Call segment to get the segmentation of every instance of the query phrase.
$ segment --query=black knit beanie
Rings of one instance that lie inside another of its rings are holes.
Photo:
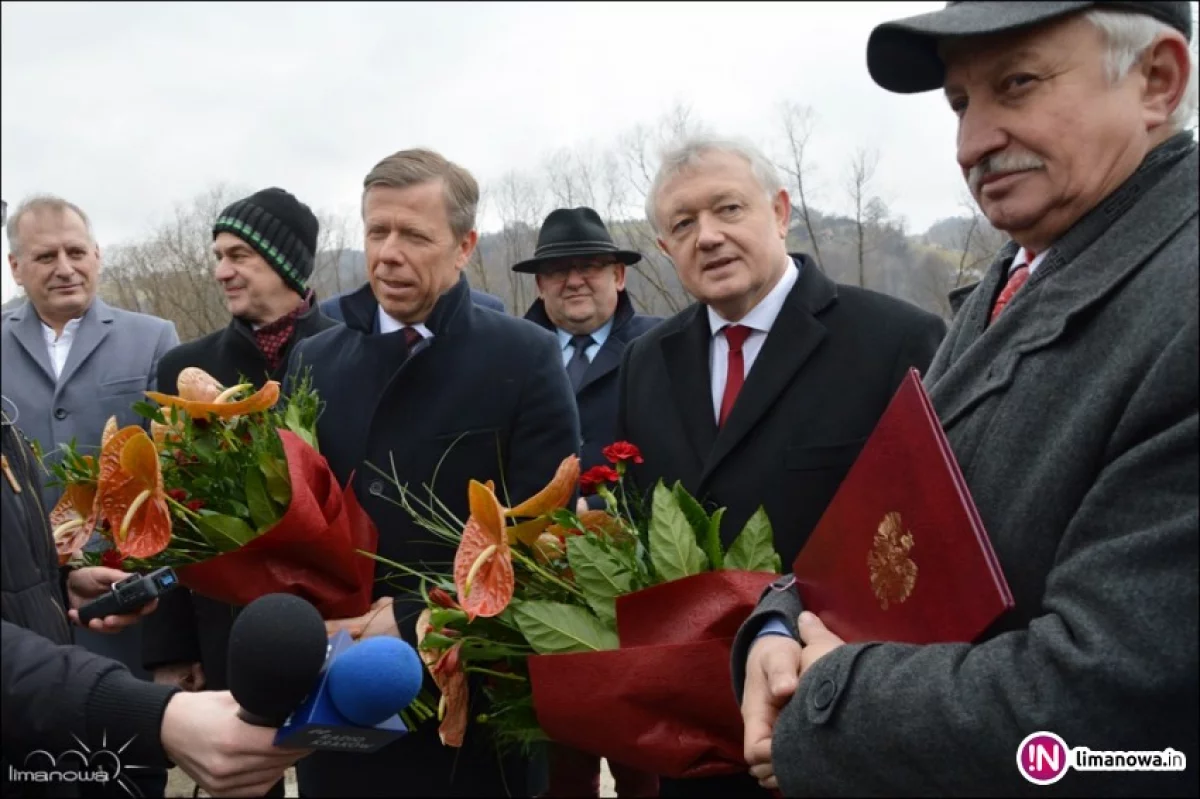
[[[238,237],[254,248],[281,277],[288,286],[303,296],[308,292],[307,282],[312,273],[319,229],[319,222],[309,207],[298,200],[291,194],[279,188],[269,188],[235,202],[222,211],[213,227],[213,239],[221,232],[228,232]]]

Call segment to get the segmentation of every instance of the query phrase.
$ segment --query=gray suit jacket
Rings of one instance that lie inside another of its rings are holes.
[[[849,644],[830,653],[810,667],[775,727],[772,761],[785,795],[1010,794],[1197,794],[1198,643],[1198,407],[1197,150],[1187,133],[1157,148],[1129,181],[1064,236],[994,325],[985,320],[1017,248],[1011,242],[963,304],[924,380],[1014,595],[1016,607],[973,645]],[[1069,747],[1142,751],[1173,748],[1188,757],[1184,773],[1071,772],[1045,788],[1024,781],[1015,764],[1021,739],[1041,729],[1059,734]],[[738,694],[745,653],[767,610],[781,610],[793,620],[800,607],[794,590],[773,590],[740,633],[734,659]]]
[[[37,441],[51,459],[54,448],[74,438],[81,448],[98,448],[105,421],[114,414],[120,426],[145,423],[131,408],[134,403],[145,398],[143,392],[154,389],[159,358],[179,342],[174,323],[153,316],[116,309],[96,298],[81,320],[62,373],[56,382],[40,319],[28,301],[5,315],[0,333],[0,352],[3,358],[2,393],[15,405],[18,415],[17,424],[29,439]],[[61,493],[57,488],[47,488],[44,494],[47,512]]]

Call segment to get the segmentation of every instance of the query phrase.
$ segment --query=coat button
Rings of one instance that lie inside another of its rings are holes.
[[[55,409],[54,414],[55,418],[59,420],[65,419],[69,415],[66,409],[60,407],[60,408]]]
[[[382,496],[384,491],[383,481],[379,480],[373,480],[369,486],[369,493],[374,496]]]
[[[832,702],[836,693],[836,684],[831,680],[826,678],[817,689],[813,700],[815,708],[819,710],[825,710]]]

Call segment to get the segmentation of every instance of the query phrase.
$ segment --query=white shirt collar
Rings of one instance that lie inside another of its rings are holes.
[[[1031,276],[1049,253],[1048,249],[1036,254],[1032,261],[1029,260],[1029,252],[1022,246],[1014,257],[1009,269],[1009,273],[1019,268],[1024,265],[1028,264],[1029,268],[1029,272]]]
[[[66,338],[72,337],[79,326],[81,322],[81,318],[74,318],[65,323],[61,337]],[[59,338],[52,327],[42,322],[43,333],[48,344],[54,344]]]
[[[433,339],[433,333],[422,323],[415,325],[406,325],[390,316],[379,306],[377,311],[377,315],[379,328],[381,334],[387,334],[401,330],[406,327],[412,327],[420,333],[424,339]]]
[[[763,333],[768,333],[799,276],[799,270],[790,256],[787,256],[787,266],[778,282],[758,304],[737,323]],[[712,307],[708,305],[707,312],[711,332],[714,336],[730,322],[719,315]]]

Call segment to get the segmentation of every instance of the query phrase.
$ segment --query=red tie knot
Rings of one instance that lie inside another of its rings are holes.
[[[731,353],[740,353],[746,341],[752,332],[751,328],[741,325],[729,325],[721,329],[727,341]]]

